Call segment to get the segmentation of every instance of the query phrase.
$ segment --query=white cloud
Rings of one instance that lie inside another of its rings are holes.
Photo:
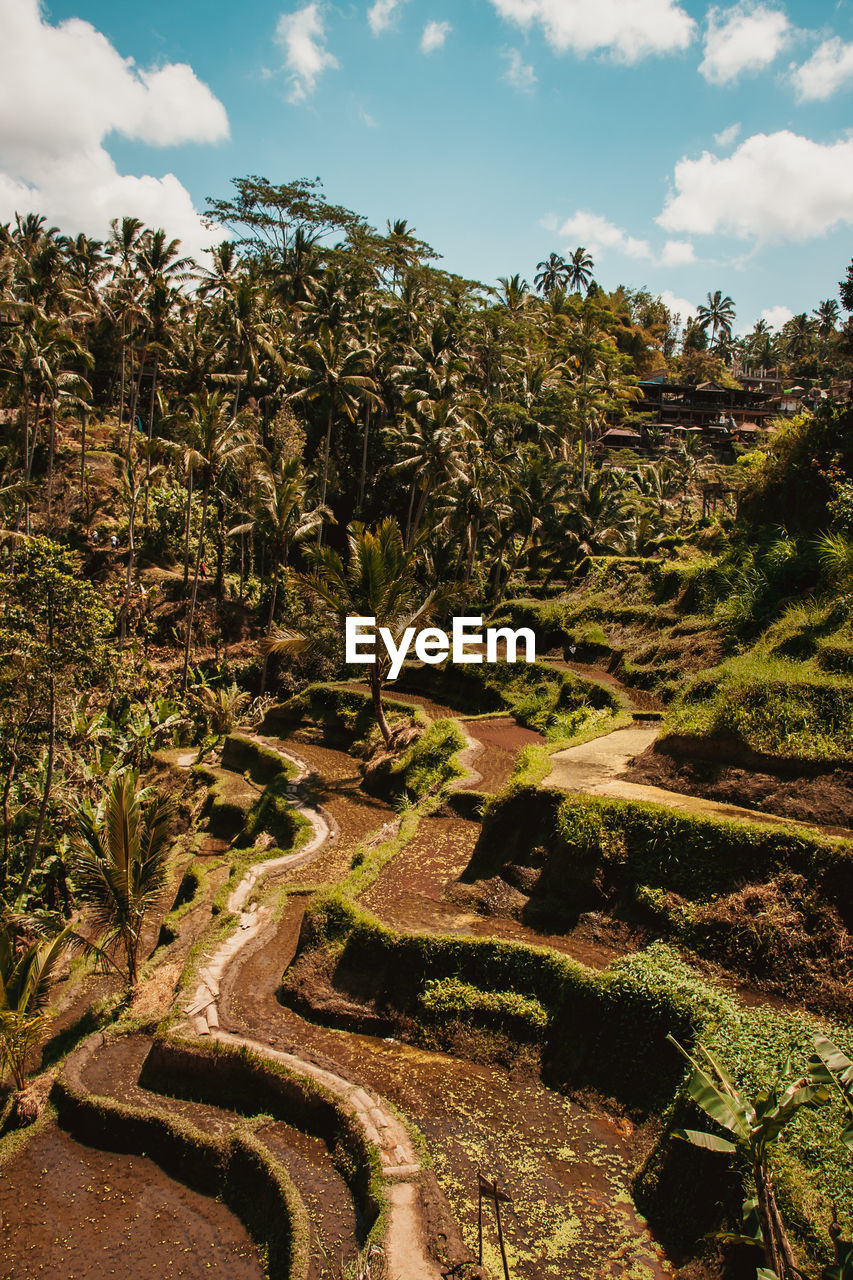
[[[297,104],[302,102],[314,91],[318,78],[325,70],[339,67],[338,61],[325,47],[325,29],[320,4],[315,0],[302,8],[280,16],[275,33],[276,42],[283,48],[285,55],[285,64],[292,86],[288,98],[291,103]]]
[[[604,217],[589,211],[579,210],[559,226],[547,228],[555,231],[571,245],[582,245],[594,256],[611,250],[633,259],[647,261],[664,267],[675,267],[690,264],[695,261],[695,252],[691,242],[680,240],[667,240],[659,255],[655,252],[647,240],[637,238]]]
[[[793,316],[793,312],[787,307],[783,305],[778,305],[773,307],[767,308],[761,311],[761,319],[765,320],[771,328],[778,330],[782,328]]]
[[[448,21],[429,21],[425,27],[421,39],[420,46],[422,51],[428,54],[442,47],[453,28]]]
[[[368,21],[374,35],[379,35],[392,26],[397,11],[406,0],[374,0],[368,10]]]
[[[615,250],[633,258],[652,260],[653,255],[648,242],[631,237],[625,231],[602,216],[588,211],[579,211],[563,223],[559,230],[559,234],[572,243],[583,246],[594,255],[598,252],[609,249]]]
[[[507,59],[508,65],[503,77],[506,82],[519,91],[528,93],[532,92],[537,82],[536,72],[533,66],[525,63],[519,49],[509,49],[504,52],[503,56]]]
[[[704,57],[698,68],[700,72],[710,83],[722,85],[737,79],[743,72],[760,70],[771,64],[789,41],[792,31],[787,15],[782,10],[761,4],[742,3],[725,10],[716,7],[709,9],[704,44]]]
[[[689,241],[667,240],[659,258],[660,265],[674,267],[695,263],[695,251],[693,245]]]
[[[615,60],[630,64],[650,55],[678,52],[687,48],[693,38],[696,24],[675,0],[490,0],[499,15],[527,30],[534,24],[541,25],[548,43],[559,54],[569,50],[581,56],[600,50],[608,51]]]
[[[698,160],[683,158],[675,167],[672,190],[657,221],[668,231],[695,234],[725,233],[759,242],[799,241],[820,235],[841,224],[853,224],[853,138],[824,145],[786,130],[770,134],[757,134],[743,141],[730,157],[720,158],[706,151]]]
[[[740,134],[741,127],[740,123],[734,123],[723,130],[719,133],[714,135],[714,142],[716,146],[722,150],[728,149],[734,142]]]
[[[682,325],[685,325],[688,318],[696,315],[697,309],[695,304],[686,299],[676,296],[673,292],[666,290],[659,295],[661,299],[673,315],[679,315]]]
[[[157,146],[222,140],[229,135],[226,109],[186,64],[168,64],[156,69],[140,70],[131,59],[123,58],[105,36],[89,23],[75,18],[53,26],[43,18],[38,0],[0,0],[0,220],[10,219],[17,212],[37,211],[63,228],[101,236],[108,231],[110,218],[130,213],[181,238],[187,251],[199,253],[216,235],[203,227],[186,190],[172,173],[162,177],[121,175],[102,143],[112,131]]]
[[[803,64],[793,70],[792,79],[798,98],[802,101],[825,100],[853,79],[853,42],[845,43],[837,35],[822,42],[809,59]]]

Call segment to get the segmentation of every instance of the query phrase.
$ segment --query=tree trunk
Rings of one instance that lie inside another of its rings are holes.
[[[23,475],[27,476],[29,468],[29,379],[25,379],[23,392],[24,406],[23,420],[24,446]],[[19,503],[16,517],[15,532],[19,532],[26,505],[26,487]]]
[[[270,605],[267,627],[267,636],[271,634],[274,622],[280,566],[280,558],[277,555],[273,576]],[[264,658],[260,689],[260,695],[265,694],[269,660],[268,652]]]
[[[126,376],[126,313],[122,312],[121,339],[121,373],[119,407],[119,421],[118,425],[119,435],[121,435],[123,428],[123,422]]]
[[[219,525],[217,541],[217,562],[215,584],[215,592],[218,604],[222,605],[224,598],[224,587],[226,540],[224,508],[224,499],[221,491],[218,491],[217,504],[217,510]]]
[[[424,488],[418,503],[407,549],[410,550],[416,539],[424,513],[428,497],[431,491],[432,486],[430,481]]]
[[[14,779],[17,763],[17,756],[14,756],[8,770],[4,785],[2,806],[3,814],[3,857],[0,866],[0,893],[4,892],[6,887],[8,871],[9,848],[12,820],[10,810],[11,791]]]
[[[194,470],[191,467],[188,473],[187,488],[187,497],[186,520],[184,547],[184,571],[183,588],[185,594],[188,581],[190,551],[189,553],[190,542],[191,520],[193,485]]]
[[[762,1234],[767,1265],[782,1280],[799,1280],[802,1274],[797,1267],[784,1225],[776,1203],[770,1172],[762,1161],[757,1160],[753,1167],[756,1189],[757,1208]]]
[[[81,504],[84,500],[85,484],[86,446],[87,420],[87,411],[83,409],[81,415],[81,450],[80,473],[80,492]]]
[[[119,635],[120,644],[124,644],[126,638],[133,570],[135,555],[135,526],[136,510],[139,492],[135,482],[135,475],[131,469],[130,473],[131,495],[131,503],[128,527],[128,556],[126,570],[124,602],[121,609]]]
[[[152,444],[158,364],[158,358],[155,354],[149,409],[147,436],[148,449],[146,461],[144,520],[144,527],[147,531],[148,524],[151,465],[151,448]]]
[[[24,892],[35,868],[42,839],[52,783],[55,756],[56,734],[56,692],[55,677],[52,673],[48,678],[50,713],[50,722],[48,756],[44,789],[35,832],[27,863],[19,889],[19,894]]]
[[[371,410],[369,402],[366,407],[361,469],[359,487],[358,508],[360,513],[363,506],[366,477]]]
[[[143,334],[142,350],[140,354],[138,375],[133,382],[129,419],[128,438],[128,454],[130,450],[134,432],[137,408],[145,362],[145,353],[148,332],[147,326]]]
[[[25,507],[25,533],[29,537],[31,532],[30,519],[30,487],[35,448],[37,442],[41,403],[41,390],[36,397],[34,420],[28,455],[25,482],[25,493],[24,497]]]
[[[188,614],[185,648],[181,684],[181,694],[185,695],[187,684],[189,659],[200,569],[203,547],[210,487],[212,482],[208,479],[204,485],[201,524],[196,557],[193,586]]]
[[[49,452],[48,477],[47,508],[48,519],[50,519],[52,512],[53,486],[55,451],[55,435],[56,401],[52,397],[50,407]]]
[[[390,744],[391,733],[385,715],[381,699],[381,682],[374,666],[371,670],[370,681],[372,699],[375,717],[386,747]]]
[[[407,516],[405,540],[406,550],[410,549],[410,541],[412,518],[416,488],[416,482],[413,481],[411,488]]]
[[[331,439],[333,420],[334,399],[330,396],[330,400],[325,441],[322,479],[321,488],[320,505],[324,506],[326,502]],[[322,546],[323,542],[324,528],[322,520],[318,528],[318,546]]]
[[[476,550],[479,531],[479,517],[476,517],[469,528],[469,548],[464,582],[467,587],[470,583]]]

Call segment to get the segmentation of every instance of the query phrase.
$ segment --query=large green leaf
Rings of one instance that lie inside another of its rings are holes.
[[[687,1142],[697,1147],[726,1154],[733,1154],[737,1149],[736,1145],[728,1140],[713,1134],[697,1131],[680,1129],[673,1132],[673,1137]]]

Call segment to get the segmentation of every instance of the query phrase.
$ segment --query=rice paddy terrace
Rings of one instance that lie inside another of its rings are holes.
[[[158,938],[134,1009],[80,1041],[56,1072],[50,1113],[8,1154],[0,1176],[0,1277],[215,1276],[330,1280],[381,1275],[408,1280],[510,1275],[518,1280],[677,1276],[711,1223],[691,1166],[667,1138],[665,1114],[684,1072],[663,1038],[670,1029],[684,1035],[698,1006],[717,1029],[749,1016],[786,1022],[788,1044],[807,1035],[818,1012],[835,1014],[850,994],[843,961],[819,975],[825,998],[807,1010],[812,972],[806,960],[785,988],[769,959],[764,982],[749,982],[728,951],[643,910],[626,910],[625,881],[558,865],[554,844],[568,804],[627,804],[748,834],[778,831],[778,860],[785,860],[789,827],[773,816],[628,781],[621,777],[658,732],[626,690],[601,735],[547,755],[543,736],[505,714],[472,715],[420,692],[397,695],[426,731],[457,736],[427,764],[427,782],[414,794],[393,773],[365,769],[351,751],[353,718],[367,697],[353,685],[326,688],[325,716],[273,707],[260,731],[232,734],[217,764],[194,770],[192,753],[161,753],[160,765],[205,784],[205,824]],[[74,974],[66,982],[61,1032],[97,1025],[91,1004],[109,992]],[[482,1243],[477,1232],[481,1175],[503,1190],[502,1252],[488,1201]],[[257,806],[273,793],[268,814],[295,813],[291,846],[279,849]],[[800,828],[797,848],[843,849],[837,833]],[[718,1166],[707,1175],[717,1201],[732,1196],[732,1181]],[[722,882],[691,907],[697,920],[711,899],[743,891]],[[716,1274],[695,1261],[684,1275]],[[687,974],[700,994],[677,990]]]

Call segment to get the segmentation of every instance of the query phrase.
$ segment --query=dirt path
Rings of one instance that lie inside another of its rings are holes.
[[[436,702],[422,695],[401,691],[395,694],[393,687],[387,686],[387,697],[418,706],[430,720],[455,719],[469,739],[473,740],[474,748],[463,755],[463,765],[469,769],[472,776],[461,783],[458,789],[474,789],[494,793],[501,789],[513,772],[518,752],[527,745],[545,745],[546,739],[542,734],[518,724],[509,712],[484,718],[468,718],[447,705]],[[369,692],[368,685],[357,682],[350,682],[342,687],[362,693]]]

